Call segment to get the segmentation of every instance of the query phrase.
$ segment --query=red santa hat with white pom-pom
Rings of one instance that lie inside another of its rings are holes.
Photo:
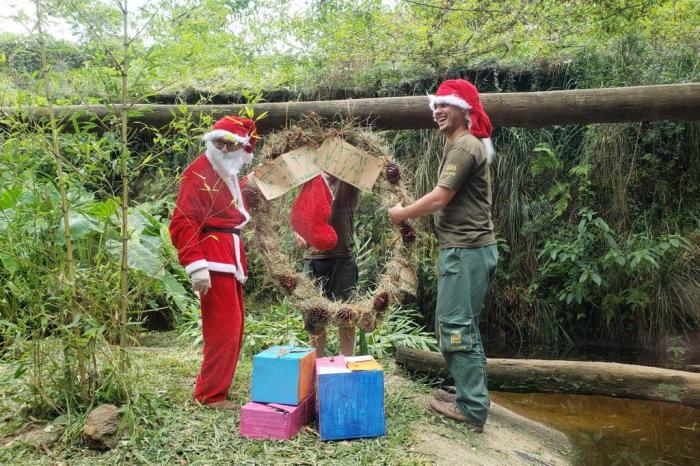
[[[468,111],[468,115],[470,119],[469,132],[476,137],[481,139],[486,149],[488,160],[490,164],[494,153],[494,149],[491,141],[492,127],[490,119],[483,108],[478,91],[474,85],[467,81],[462,79],[456,79],[454,80],[446,80],[440,85],[435,95],[429,95],[430,101],[430,107],[435,118],[436,105],[441,104],[446,104],[455,106]]]
[[[230,141],[236,141],[243,144],[247,153],[253,153],[258,137],[255,122],[251,119],[235,116],[225,116],[216,122],[210,132],[206,133],[203,137],[204,140],[224,139]]]

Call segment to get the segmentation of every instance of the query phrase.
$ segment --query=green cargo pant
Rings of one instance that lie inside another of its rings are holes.
[[[498,257],[496,244],[477,248],[440,248],[438,270],[438,285],[436,331],[446,364],[456,386],[457,406],[461,412],[480,424],[485,423],[490,405],[488,394],[486,376],[486,360],[479,330],[481,308],[490,282],[494,274]]]

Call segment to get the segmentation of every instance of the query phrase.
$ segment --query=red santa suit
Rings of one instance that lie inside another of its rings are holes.
[[[237,176],[243,164],[250,161],[257,137],[253,120],[237,117],[225,117],[218,121],[211,132],[203,136],[207,142],[207,152],[201,155],[184,171],[170,226],[171,239],[177,250],[180,263],[190,275],[203,269],[209,270],[211,286],[207,292],[200,294],[204,345],[202,365],[196,383],[194,398],[201,403],[211,403],[226,399],[235,371],[241,347],[244,324],[243,284],[247,277],[247,265],[244,247],[240,235],[240,230],[249,220]],[[214,147],[214,139],[243,143],[245,148],[235,153],[226,153]]]

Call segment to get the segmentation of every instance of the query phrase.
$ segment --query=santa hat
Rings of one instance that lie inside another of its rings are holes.
[[[486,149],[489,162],[491,161],[494,151],[490,138],[492,133],[492,125],[490,119],[484,110],[479,95],[478,91],[474,85],[467,81],[462,79],[457,79],[453,80],[447,80],[441,83],[435,95],[429,95],[430,101],[430,107],[433,112],[434,119],[437,104],[446,104],[455,106],[469,111],[470,119],[469,132],[476,137],[481,139]]]
[[[245,151],[249,153],[253,153],[258,137],[255,122],[251,119],[235,116],[225,116],[216,122],[210,132],[206,133],[203,137],[204,140],[211,140],[219,138],[231,141],[232,140],[242,143],[245,147]]]

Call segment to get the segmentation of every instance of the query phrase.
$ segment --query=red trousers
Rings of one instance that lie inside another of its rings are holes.
[[[201,403],[210,403],[226,399],[228,391],[233,380],[241,347],[244,324],[243,292],[242,287],[233,274],[215,272],[211,272],[211,288],[201,299],[203,339],[204,340],[202,365],[196,383],[194,398]]]

